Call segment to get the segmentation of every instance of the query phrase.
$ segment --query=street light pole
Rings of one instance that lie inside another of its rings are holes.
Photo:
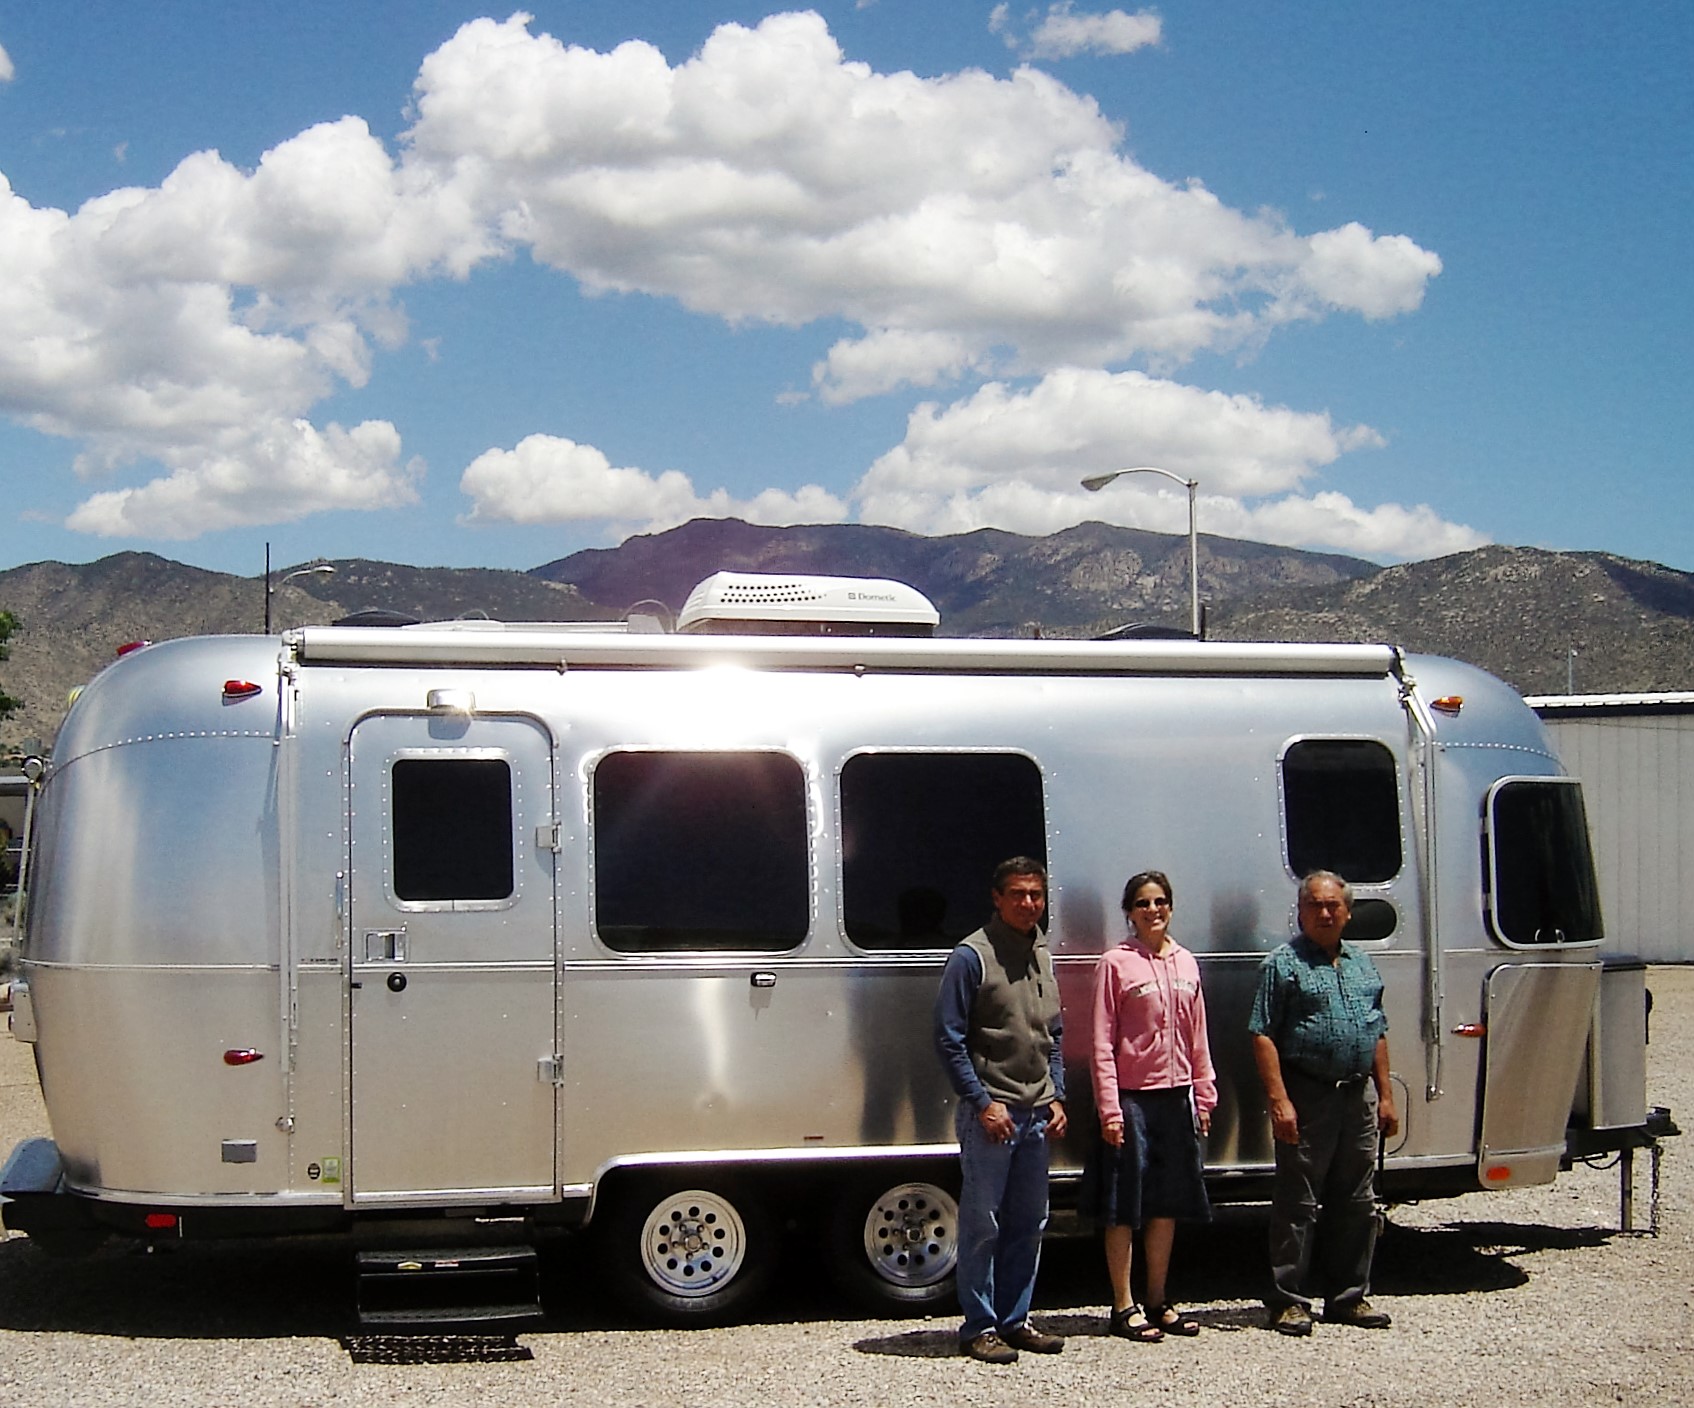
[[[271,579],[270,556],[270,544],[266,543],[265,593],[265,605],[264,618],[266,635],[271,634],[272,620],[272,600],[275,590],[295,578],[305,576],[314,576],[326,577],[334,574],[336,570],[332,564],[320,563],[290,571],[273,584]]]
[[[1139,466],[1087,477],[1080,481],[1083,488],[1091,492],[1097,492],[1119,478],[1129,474],[1150,473],[1164,477],[1184,486],[1187,493],[1190,579],[1191,631],[1197,641],[1201,636],[1201,620],[1199,596],[1196,503],[1197,480],[1184,477],[1162,468],[1151,466]]]

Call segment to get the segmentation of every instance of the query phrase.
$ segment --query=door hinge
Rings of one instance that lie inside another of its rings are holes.
[[[538,1079],[540,1083],[552,1085],[558,1087],[563,1085],[563,1067],[562,1058],[557,1054],[538,1059]]]
[[[535,834],[535,845],[537,850],[558,853],[562,850],[562,829],[559,823],[555,822],[537,826]]]

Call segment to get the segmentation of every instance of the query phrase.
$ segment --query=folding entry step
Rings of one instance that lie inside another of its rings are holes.
[[[356,1255],[358,1320],[362,1328],[398,1333],[467,1330],[497,1326],[508,1329],[541,1321],[536,1251],[530,1246],[361,1251]]]

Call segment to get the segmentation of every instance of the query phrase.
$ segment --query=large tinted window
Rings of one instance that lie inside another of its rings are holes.
[[[401,758],[392,767],[392,829],[394,841],[394,891],[404,901],[504,900],[513,894],[513,828],[511,768],[505,760],[484,758]]]
[[[1021,853],[1045,861],[1044,812],[1040,772],[1031,758],[1012,754],[874,753],[849,758],[841,774],[844,916],[847,935],[858,946],[876,951],[948,947],[983,924],[990,911],[989,892],[993,870],[1000,861]]]
[[[1510,943],[1525,944],[1596,941],[1604,935],[1581,788],[1573,781],[1509,780],[1496,785],[1490,805],[1489,918],[1495,934]]]
[[[810,908],[808,833],[804,775],[798,761],[786,755],[760,752],[624,752],[607,755],[595,769],[593,783],[593,853],[596,925],[601,940],[616,951],[633,952],[789,949],[801,943],[808,932]]]
[[[1394,757],[1388,748],[1374,740],[1320,739],[1295,742],[1284,753],[1282,773],[1289,869],[1298,877],[1324,868],[1355,884],[1382,883],[1398,875],[1402,864],[1400,813]]]

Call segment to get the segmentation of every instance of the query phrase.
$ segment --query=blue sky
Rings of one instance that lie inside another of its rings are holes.
[[[1045,533],[1090,518],[1181,532],[1184,501],[1153,475],[1082,494],[1082,475],[1149,463],[1198,479],[1201,530],[1395,562],[1496,542],[1610,551],[1694,571],[1691,459],[1694,9],[1684,1],[1267,5],[1236,0],[1129,7],[847,0],[792,12],[735,3],[537,3],[521,14],[457,3],[0,3],[0,407],[0,566],[142,549],[244,575],[321,555],[519,569],[711,512],[779,522],[870,521],[933,534],[986,526]]]

